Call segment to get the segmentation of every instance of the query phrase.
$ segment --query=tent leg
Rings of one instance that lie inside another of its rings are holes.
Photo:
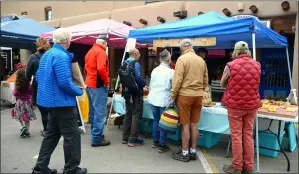
[[[257,173],[260,173],[260,169],[259,156],[259,144],[258,129],[258,116],[256,116],[256,129],[255,127],[256,131],[256,144],[257,160]],[[255,33],[252,33],[252,44],[253,54],[253,58],[256,62],[256,40],[255,35],[256,37]]]
[[[110,119],[112,111],[113,105],[115,94],[114,92],[112,99],[111,105],[108,118],[106,125],[106,130],[108,130],[108,126]],[[126,46],[124,51],[121,63],[122,64],[125,58],[126,52],[126,47],[128,46]],[[116,84],[114,88],[116,90],[118,86],[119,82],[119,75],[117,78]]]
[[[293,89],[292,80],[291,69],[290,65],[290,61],[289,56],[288,47],[286,47],[286,52],[287,60],[288,70],[290,83],[291,89]]]

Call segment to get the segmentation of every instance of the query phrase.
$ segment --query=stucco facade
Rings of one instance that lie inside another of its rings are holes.
[[[214,11],[223,14],[223,9],[226,8],[231,12],[231,16],[236,15],[245,14],[254,15],[263,20],[271,20],[271,25],[274,30],[278,32],[282,30],[290,34],[295,34],[293,73],[293,84],[296,89],[298,89],[298,1],[292,0],[288,0],[290,7],[288,10],[283,10],[281,6],[283,1],[176,1],[158,2],[145,5],[145,1],[59,1],[16,1],[2,0],[1,5],[1,15],[13,13],[19,15],[23,12],[27,12],[29,17],[46,24],[56,27],[66,27],[93,20],[107,18],[120,22],[127,21],[131,23],[133,28],[141,28],[156,25],[161,23],[157,20],[158,16],[162,17],[168,22],[181,19],[173,16],[173,12],[183,10],[187,10],[187,17],[198,15],[199,12],[204,12]],[[53,20],[45,21],[45,7],[52,7]],[[259,10],[255,14],[249,9],[253,5]],[[140,18],[147,20],[148,24],[144,25],[139,22]],[[297,26],[296,32],[293,31],[293,26]],[[243,10],[239,9],[243,6]]]

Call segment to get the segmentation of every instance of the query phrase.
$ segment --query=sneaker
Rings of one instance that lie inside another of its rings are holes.
[[[190,159],[189,155],[182,155],[184,154],[180,151],[178,152],[173,152],[172,157],[173,159],[178,160],[184,162],[189,162],[190,160]]]
[[[158,150],[159,153],[164,153],[170,150],[170,147],[167,145],[163,145],[165,146],[160,146]]]
[[[26,130],[25,135],[26,137],[30,137],[30,133],[27,131]]]
[[[57,170],[55,169],[51,169],[47,168],[46,170],[40,170],[39,168],[35,167],[34,166],[32,173],[33,174],[57,174]]]
[[[227,166],[226,164],[223,168],[223,170],[225,173],[232,174],[242,174],[242,171],[237,169],[234,169],[232,166],[232,165]]]
[[[122,140],[122,144],[128,144],[128,141],[124,140]]]
[[[199,159],[198,158],[197,153],[191,153],[189,154],[190,160],[191,160],[195,161]]]
[[[67,173],[64,169],[63,174],[87,174],[87,169],[85,168],[80,168],[78,167],[75,171],[68,172]]]
[[[253,174],[254,172],[254,170],[244,170],[243,169],[242,174]]]
[[[21,138],[26,137],[25,135],[26,131],[26,127],[22,127],[20,130],[20,136]]]
[[[136,139],[134,140],[129,140],[128,142],[128,146],[131,147],[140,146],[144,144],[143,140],[141,139]]]
[[[110,145],[110,141],[108,140],[104,140],[98,143],[92,143],[91,146],[93,147],[106,146]]]
[[[156,142],[153,142],[152,148],[159,148],[160,146],[159,142],[158,141],[154,141]]]

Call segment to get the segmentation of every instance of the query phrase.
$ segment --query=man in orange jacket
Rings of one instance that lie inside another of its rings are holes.
[[[109,75],[109,61],[106,52],[107,45],[108,39],[106,36],[102,35],[96,39],[96,43],[93,46],[88,52],[85,57],[85,63],[86,81],[87,89],[86,89],[89,101],[89,118],[91,126],[91,146],[94,147],[102,146],[106,146],[110,145],[110,141],[104,139],[104,127],[106,119],[106,115],[108,95]]]

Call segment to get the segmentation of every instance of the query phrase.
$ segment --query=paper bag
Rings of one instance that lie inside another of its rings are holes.
[[[82,74],[81,73],[78,63],[79,62],[75,62],[73,63],[72,64],[72,79],[74,84],[80,88],[85,88],[85,85]]]

